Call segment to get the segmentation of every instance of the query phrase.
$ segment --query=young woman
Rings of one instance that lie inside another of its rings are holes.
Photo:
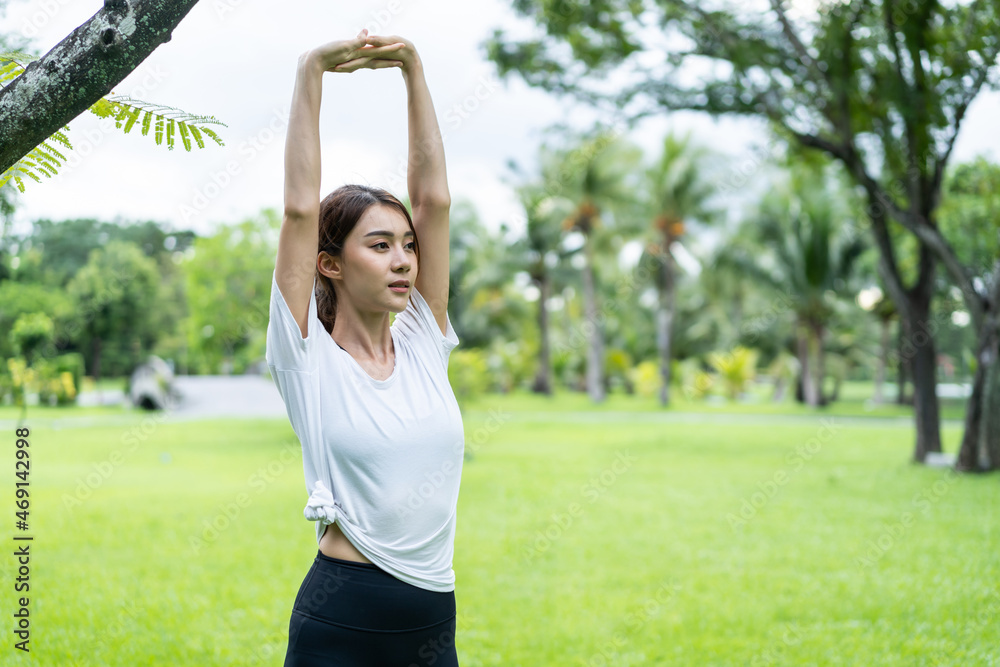
[[[370,36],[363,30],[355,39],[331,42],[305,53],[299,58],[285,152],[285,206],[273,279],[266,342],[266,359],[301,445],[308,498],[304,517],[316,522],[318,551],[299,589],[291,614],[285,667],[458,665],[455,643],[456,611],[452,563],[458,493],[464,452],[464,431],[460,412],[446,372],[450,353],[459,342],[447,314],[449,266],[449,195],[441,137],[419,57],[412,43],[399,37]],[[388,67],[401,69],[408,96],[409,157],[407,183],[413,214],[384,189],[345,184],[320,200],[319,118],[322,74]]]

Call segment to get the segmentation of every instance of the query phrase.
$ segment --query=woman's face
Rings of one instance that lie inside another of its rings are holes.
[[[331,258],[326,265],[331,268],[329,274],[336,286],[339,302],[346,298],[356,307],[362,310],[402,312],[406,308],[418,271],[415,247],[415,237],[405,217],[396,209],[386,205],[377,204],[368,208],[345,240],[342,258]],[[405,290],[391,290],[390,284],[405,280],[408,284]]]

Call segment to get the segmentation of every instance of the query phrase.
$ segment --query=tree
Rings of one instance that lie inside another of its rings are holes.
[[[815,168],[801,168],[788,176],[786,182],[776,184],[761,203],[759,213],[747,221],[750,232],[742,237],[752,239],[749,245],[731,244],[721,250],[716,264],[730,267],[788,297],[796,319],[796,346],[804,401],[811,406],[825,405],[827,401],[823,393],[826,340],[835,305],[831,299],[853,294],[852,276],[856,262],[864,250],[864,244],[845,223],[843,210],[837,210],[838,195],[827,184],[825,171]]]
[[[129,372],[138,363],[141,351],[155,334],[156,311],[158,304],[159,273],[154,262],[148,258],[133,244],[115,241],[100,249],[92,251],[89,261],[74,277],[67,286],[67,291],[78,306],[78,337],[92,375],[97,379],[101,377],[103,361],[109,348],[114,354],[114,371]]]
[[[516,71],[530,84],[625,109],[632,120],[671,109],[699,110],[714,114],[748,114],[770,120],[791,143],[825,152],[843,165],[864,197],[868,219],[880,254],[879,268],[914,351],[910,363],[914,383],[916,432],[914,460],[922,462],[928,452],[941,452],[939,409],[935,387],[936,358],[931,313],[936,258],[940,260],[963,295],[975,328],[987,336],[992,296],[975,281],[937,225],[937,213],[944,174],[968,107],[986,85],[996,88],[995,72],[1000,43],[995,27],[1000,19],[1000,4],[986,0],[958,3],[849,0],[820,6],[815,14],[794,17],[781,0],[770,0],[769,7],[730,3],[714,7],[682,0],[662,0],[654,5],[616,0],[599,0],[585,4],[524,0],[514,5],[545,28],[547,38],[508,43],[498,30],[485,46],[502,75]],[[897,223],[919,240],[919,271],[915,281],[906,285],[899,271],[891,228]],[[636,82],[620,93],[609,93],[589,84],[603,82],[611,70],[620,66]],[[680,69],[696,60],[711,65],[700,80],[679,76]],[[644,50],[664,55],[655,65],[629,55]],[[983,392],[974,392],[968,410],[983,415]],[[659,36],[642,25],[651,21],[665,28]],[[639,35],[661,37],[658,44],[644,43]]]
[[[689,136],[682,139],[670,134],[664,140],[661,153],[657,161],[646,173],[643,194],[650,227],[648,233],[650,238],[645,251],[656,259],[658,300],[657,325],[657,344],[662,382],[659,396],[662,407],[669,404],[669,395],[673,325],[676,308],[676,291],[677,271],[672,246],[680,241],[691,221],[708,222],[717,217],[717,212],[711,208],[710,201],[715,195],[715,185],[706,178],[708,151],[692,144]]]
[[[538,292],[538,303],[535,315],[539,336],[539,347],[536,371],[532,386],[532,392],[549,395],[553,394],[552,361],[549,308],[550,298],[571,282],[567,259],[575,255],[576,250],[567,250],[563,245],[562,222],[573,212],[573,202],[561,194],[562,190],[559,154],[543,143],[539,151],[540,173],[534,177],[529,177],[515,161],[508,164],[523,181],[514,186],[525,212],[525,235],[509,249],[509,253],[518,258],[517,263],[524,268]]]
[[[972,395],[982,400],[970,400],[965,422],[965,430],[956,466],[964,471],[1000,467],[1000,330],[1000,167],[981,158],[973,162],[954,166],[946,179],[940,217],[941,230],[944,235],[955,240],[956,253],[968,268],[978,294],[988,295],[983,299],[983,312],[978,325]]]
[[[223,372],[240,371],[250,359],[263,356],[264,341],[261,334],[266,330],[271,279],[274,267],[275,241],[282,220],[274,209],[266,209],[255,219],[248,219],[236,225],[221,226],[213,236],[196,239],[193,256],[181,265],[184,274],[189,312],[185,323],[188,345],[188,357],[184,365],[199,372],[215,373],[222,366]],[[236,364],[236,356],[246,350],[245,359],[241,364]]]
[[[632,175],[642,155],[638,148],[621,139],[618,132],[600,127],[580,137],[563,150],[552,154],[556,163],[542,167],[560,174],[557,195],[572,202],[572,209],[562,223],[563,232],[578,232],[582,237],[582,260],[580,264],[585,323],[588,339],[586,382],[588,394],[595,403],[605,399],[603,370],[604,366],[604,334],[598,308],[598,294],[600,290],[595,277],[595,264],[602,248],[606,248],[615,230],[606,228],[613,221],[620,232],[633,222],[628,212],[634,215],[636,180]]]
[[[16,55],[7,54],[6,63],[0,70],[4,86],[0,92],[0,173],[6,171],[52,136],[58,137],[60,129],[81,113],[96,104],[143,61],[159,45],[170,40],[172,31],[199,0],[105,0],[104,7],[41,58],[26,63]],[[33,154],[43,173],[44,165],[52,162],[54,156],[47,149]]]

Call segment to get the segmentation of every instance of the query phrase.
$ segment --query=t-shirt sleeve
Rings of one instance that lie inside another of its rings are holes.
[[[275,270],[272,274],[272,281],[269,311],[269,320],[266,335],[265,356],[268,366],[276,370],[312,372],[317,368],[318,363],[315,351],[320,338],[327,333],[318,316],[314,275],[308,310],[307,337],[303,338],[299,327],[278,287]]]
[[[430,351],[439,355],[443,366],[446,370],[451,352],[460,342],[450,320],[450,315],[446,314],[446,334],[443,335],[430,307],[418,290],[414,287],[411,292],[406,309],[396,315],[394,323],[401,327],[405,336],[417,343],[421,343]]]

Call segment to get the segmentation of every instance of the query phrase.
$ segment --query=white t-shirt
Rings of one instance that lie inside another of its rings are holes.
[[[327,525],[337,522],[348,540],[370,561],[405,582],[429,590],[445,592],[454,590],[453,554],[459,490],[465,443],[461,413],[446,372],[450,353],[460,343],[448,317],[447,336],[443,335],[428,304],[414,287],[405,310],[397,314],[390,328],[395,350],[395,369],[386,380],[375,380],[329,335],[318,317],[314,277],[308,315],[308,335],[304,339],[278,287],[273,275],[266,339],[266,361],[302,447],[306,488],[310,495],[304,513],[306,518],[316,522],[318,543]]]

